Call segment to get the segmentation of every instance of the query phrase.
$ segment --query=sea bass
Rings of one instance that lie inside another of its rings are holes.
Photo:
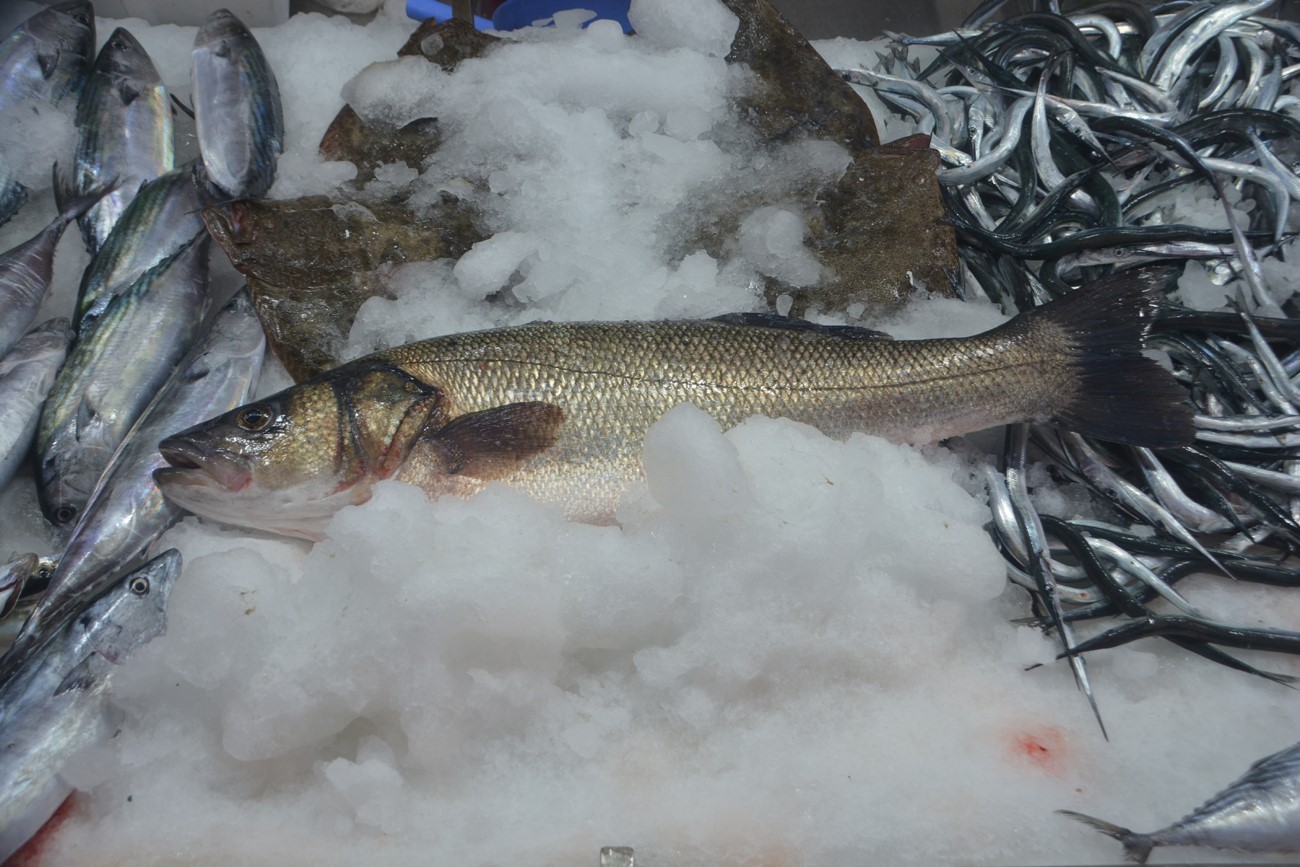
[[[1087,824],[1121,842],[1128,860],[1145,863],[1155,846],[1195,845],[1252,852],[1300,852],[1300,742],[1283,750],[1256,761],[1244,775],[1190,814],[1161,830],[1143,834],[1079,813],[1063,810],[1058,812]]]
[[[108,741],[114,730],[108,711],[107,681],[114,664],[122,664],[136,649],[165,632],[167,600],[181,567],[181,556],[172,548],[130,574],[47,643],[41,652],[0,688],[0,728],[4,733],[0,754],[0,862],[10,857],[54,812],[73,788],[58,775],[75,752]]]
[[[432,339],[369,355],[164,440],[159,451],[172,466],[154,473],[164,495],[193,512],[231,523],[315,539],[334,510],[367,500],[372,483],[389,477],[418,484],[429,494],[470,494],[499,479],[564,508],[573,520],[608,521],[629,485],[641,475],[642,436],[659,417],[676,404],[693,402],[728,428],[755,414],[789,417],[841,438],[859,430],[899,441],[924,442],[1016,421],[1050,421],[1113,441],[1165,447],[1192,441],[1192,413],[1181,385],[1139,350],[1158,293],[1171,274],[1164,268],[1118,274],[971,338],[894,341],[864,329],[819,326],[779,317],[739,315],[703,322],[544,323]]]

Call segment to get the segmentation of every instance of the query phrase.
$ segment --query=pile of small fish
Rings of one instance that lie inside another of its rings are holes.
[[[1032,309],[1101,274],[1158,260],[1203,260],[1217,285],[1235,283],[1237,313],[1209,313],[1165,303],[1152,323],[1153,345],[1166,351],[1195,408],[1196,443],[1167,449],[1115,446],[1076,432],[1024,425],[1008,428],[1001,470],[987,469],[992,534],[1006,557],[1009,578],[1030,591],[1038,614],[1032,621],[1057,634],[1078,681],[1097,711],[1081,654],[1156,636],[1209,660],[1288,685],[1295,677],[1254,667],[1223,648],[1300,653],[1300,632],[1215,621],[1173,587],[1188,574],[1212,574],[1278,586],[1300,585],[1293,554],[1300,539],[1300,377],[1300,331],[1294,299],[1266,279],[1262,262],[1286,260],[1294,233],[1289,204],[1300,197],[1300,122],[1295,117],[1300,31],[1296,23],[1264,17],[1272,2],[1104,4],[1063,15],[1054,9],[987,23],[1004,3],[984,2],[959,30],[929,38],[894,37],[892,52],[867,68],[837,70],[928,132],[945,165],[938,173],[967,273],[963,288],[1015,310]],[[1143,862],[1154,845],[1198,844],[1258,851],[1300,851],[1296,746],[1258,762],[1244,778],[1171,828],[1145,835],[1069,812],[1123,842],[1127,856]],[[1040,515],[1030,498],[1025,472],[1029,458],[1046,461],[1055,475],[1089,487],[1101,520]],[[1170,222],[1174,195],[1194,187],[1217,197],[1228,216],[1225,230]],[[1116,616],[1124,622],[1080,640],[1074,625]],[[909,56],[915,45],[933,58],[925,64]],[[1249,217],[1231,205],[1244,200]]]
[[[0,256],[0,410],[5,421],[0,484],[7,484],[34,441],[40,505],[51,523],[68,531],[62,555],[53,563],[25,555],[8,563],[0,580],[1,608],[26,612],[26,619],[1,663],[0,718],[6,745],[0,766],[7,792],[0,807],[0,860],[7,857],[50,815],[71,789],[55,775],[67,755],[111,732],[104,714],[104,683],[111,666],[164,630],[166,596],[181,566],[174,550],[141,565],[156,539],[185,513],[164,499],[152,480],[162,436],[242,403],[256,385],[266,343],[246,295],[214,299],[208,280],[209,235],[198,213],[206,199],[263,195],[271,183],[283,128],[274,78],[249,30],[226,10],[215,12],[200,30],[193,50],[194,111],[201,160],[174,167],[173,108],[153,63],[135,38],[119,27],[93,58],[94,18],[90,2],[69,2],[36,13],[0,46],[5,88],[0,94],[0,117],[74,100],[78,141],[72,167],[53,167],[59,215],[37,236]],[[56,319],[30,327],[50,286],[55,246],[70,222],[78,220],[91,262],[82,276],[73,320]],[[1,178],[5,220],[24,203],[25,191],[10,178]]]
[[[995,298],[1017,317],[974,338],[898,341],[858,327],[817,325],[763,312],[668,323],[543,323],[424,341],[361,358],[250,404],[266,342],[249,297],[212,298],[203,205],[262,197],[271,186],[284,128],[276,81],[251,33],[224,9],[200,28],[193,52],[193,109],[200,159],[174,167],[173,109],[149,58],[126,30],[116,30],[93,60],[93,11],[78,0],[35,14],[0,46],[0,112],[76,99],[77,155],[69,170],[54,169],[59,215],[37,236],[0,257],[0,436],[0,483],[8,482],[35,437],[40,501],[48,519],[69,533],[57,562],[24,554],[0,571],[0,613],[29,612],[0,667],[0,721],[7,735],[0,776],[38,782],[0,799],[0,860],[27,838],[67,793],[48,767],[102,733],[106,668],[163,631],[165,601],[180,564],[173,551],[143,562],[160,535],[186,513],[317,540],[334,511],[366,500],[375,481],[402,478],[434,494],[468,495],[498,479],[560,506],[575,520],[608,521],[636,477],[644,433],[672,405],[692,401],[729,427],[755,413],[793,417],[841,437],[857,430],[917,443],[1008,424],[1002,468],[987,470],[992,535],[1007,556],[1009,577],[1033,594],[1038,625],[1054,632],[1091,703],[1083,653],[1150,636],[1281,684],[1294,679],[1232,657],[1223,647],[1300,652],[1300,633],[1217,623],[1172,587],[1183,576],[1208,572],[1283,586],[1300,582],[1288,559],[1300,535],[1300,364],[1293,302],[1269,287],[1262,262],[1285,256],[1300,126],[1290,115],[1300,27],[1260,16],[1272,3],[1110,4],[1072,15],[1040,11],[988,25],[1003,3],[989,1],[959,31],[927,39],[900,38],[888,58],[839,75],[920,121],[945,166],[937,172],[965,271],[959,292]],[[1296,783],[1294,748],[1260,763],[1239,784],[1173,829],[1144,836],[1083,816],[1143,860],[1154,844],[1192,842],[1265,850],[1300,847],[1300,816],[1293,796],[1260,820],[1242,817],[1249,799]],[[74,219],[93,258],[82,279],[73,320],[32,324],[51,278],[54,246]],[[1206,259],[1220,278],[1243,283],[1235,314],[1181,310],[1166,300],[1178,273],[1169,260]],[[1039,514],[1026,479],[1031,458],[1096,491],[1098,521]],[[1197,183],[1220,198],[1230,227],[1222,231],[1167,222],[1170,195]],[[27,197],[0,155],[0,223]],[[1076,623],[1120,615],[1126,622],[1081,641]],[[1172,374],[1141,353],[1146,337],[1169,354]],[[1243,227],[1231,205],[1243,198],[1255,204]],[[1265,838],[1250,821],[1282,825]],[[913,47],[934,56],[923,69]]]

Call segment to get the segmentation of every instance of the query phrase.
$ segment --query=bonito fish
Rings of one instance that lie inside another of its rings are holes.
[[[372,354],[162,441],[159,451],[172,466],[154,474],[168,499],[202,516],[307,538],[319,538],[326,519],[339,508],[368,500],[371,483],[388,477],[415,483],[431,494],[471,495],[495,479],[564,508],[573,520],[609,521],[628,486],[640,476],[643,434],[668,408],[694,402],[728,428],[753,415],[786,416],[841,438],[859,430],[899,441],[924,442],[1021,420],[1050,421],[1117,442],[1164,447],[1192,440],[1192,414],[1180,385],[1139,350],[1157,292],[1171,274],[1164,268],[1122,273],[970,338],[893,341],[863,329],[827,327],[767,316],[684,322],[545,323],[438,338]]]
[[[1194,811],[1166,828],[1143,834],[1077,812],[1062,810],[1057,812],[1087,824],[1121,842],[1128,860],[1145,863],[1155,846],[1195,845],[1254,852],[1300,852],[1300,747],[1299,743],[1254,762],[1244,775]]]

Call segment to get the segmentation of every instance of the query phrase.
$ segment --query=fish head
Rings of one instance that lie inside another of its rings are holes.
[[[117,28],[106,41],[96,61],[95,73],[109,76],[122,94],[124,103],[129,103],[134,97],[147,88],[160,86],[161,82],[159,74],[148,54],[135,37],[126,28]]]
[[[54,5],[28,20],[27,27],[43,46],[42,51],[55,50],[59,55],[58,62],[62,65],[70,64],[83,70],[87,68],[93,55],[95,38],[93,5],[87,0],[74,0]]]
[[[120,664],[137,649],[165,632],[167,604],[176,579],[181,572],[182,558],[177,549],[169,549],[128,574],[86,609],[76,622],[88,647],[110,662]]]
[[[335,510],[368,501],[372,482],[391,476],[423,429],[442,415],[440,392],[392,365],[363,359],[232,411],[162,440],[158,451],[170,465],[154,472],[155,483],[171,502],[193,513],[227,523],[313,540],[323,539],[323,528]]]
[[[211,13],[200,27],[195,37],[194,50],[208,50],[219,57],[228,57],[233,50],[232,40],[244,40],[252,38],[249,30],[239,18],[227,9],[218,9]]]

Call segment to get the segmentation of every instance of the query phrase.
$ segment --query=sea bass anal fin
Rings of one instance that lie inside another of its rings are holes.
[[[434,430],[425,431],[413,448],[407,463],[436,467],[444,474],[467,476],[485,481],[504,478],[530,458],[555,444],[564,416],[563,409],[553,404],[538,402],[520,402],[496,407],[460,416]]]

